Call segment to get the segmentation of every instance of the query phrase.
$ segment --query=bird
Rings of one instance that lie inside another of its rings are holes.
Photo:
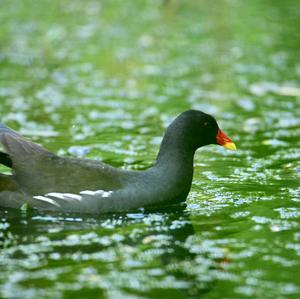
[[[96,160],[90,159],[60,156],[25,138],[13,130],[4,125],[0,124],[0,143],[3,148],[0,152],[0,164],[11,168],[11,174],[0,173],[0,206],[8,208],[20,208],[25,204],[34,209],[42,211],[50,211],[82,213],[115,213],[141,209],[146,207],[177,204],[185,201],[190,191],[193,177],[193,165],[194,155],[197,149],[207,145],[214,144],[219,145],[231,150],[236,150],[235,144],[219,127],[214,117],[201,111],[190,109],[177,116],[166,129],[156,159],[151,167],[144,170],[128,170],[114,167]]]

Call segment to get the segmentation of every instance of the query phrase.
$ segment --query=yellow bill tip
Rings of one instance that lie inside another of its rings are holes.
[[[232,142],[227,142],[221,146],[225,147],[226,149],[233,150],[237,150],[236,145]]]

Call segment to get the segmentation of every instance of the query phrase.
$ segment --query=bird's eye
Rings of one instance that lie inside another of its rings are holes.
[[[203,123],[203,127],[207,129],[211,129],[212,127],[212,123],[208,121],[206,121]]]

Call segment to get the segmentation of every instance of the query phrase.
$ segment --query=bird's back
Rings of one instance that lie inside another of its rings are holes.
[[[121,187],[121,183],[122,171],[100,162],[92,160],[63,157],[60,157],[50,152],[41,146],[30,141],[5,126],[0,125],[0,140],[6,152],[0,156],[0,163],[7,165],[11,162],[13,175],[13,179],[24,192],[30,195],[44,194],[50,192],[78,192],[84,190],[96,190],[101,189],[105,190],[117,189]],[[0,184],[4,184],[7,178],[0,177]]]

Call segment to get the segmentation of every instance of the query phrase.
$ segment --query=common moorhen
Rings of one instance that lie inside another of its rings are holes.
[[[0,174],[0,206],[19,208],[25,203],[34,208],[45,210],[50,210],[70,212],[93,213],[120,212],[154,205],[178,203],[185,200],[190,190],[193,176],[193,159],[195,151],[200,147],[211,144],[218,144],[232,150],[236,149],[234,143],[220,130],[216,121],[212,116],[197,110],[188,110],[179,115],[168,127],[163,138],[156,161],[152,167],[142,171],[135,171],[119,169],[94,160],[65,157],[61,157],[26,139],[4,125],[0,125],[0,140],[5,152],[0,152],[0,163],[12,168],[12,175]]]

